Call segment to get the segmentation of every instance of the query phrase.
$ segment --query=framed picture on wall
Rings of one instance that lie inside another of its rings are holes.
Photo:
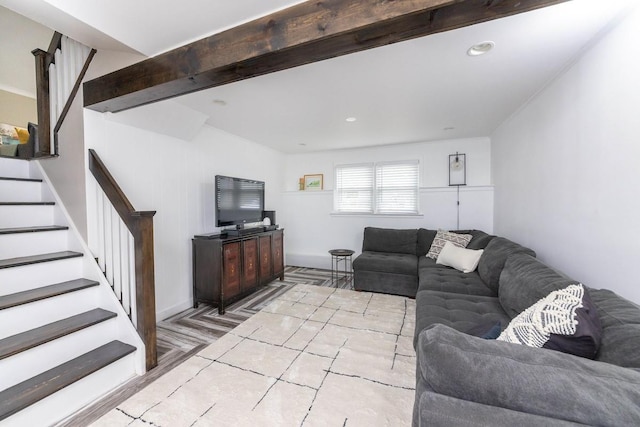
[[[323,190],[323,174],[313,174],[311,175],[304,175],[304,191],[318,191]]]
[[[466,155],[457,153],[455,154],[449,155],[449,186],[462,186],[466,185]]]

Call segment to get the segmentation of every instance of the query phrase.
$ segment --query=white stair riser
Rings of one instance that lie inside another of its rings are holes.
[[[27,181],[0,180],[0,201],[7,202],[38,202],[42,200],[42,183],[39,182]],[[1,171],[0,175],[4,175]]]
[[[18,267],[0,269],[0,295],[6,295],[71,280],[77,279],[83,277],[83,258],[72,258],[63,260],[34,264]]]
[[[34,232],[11,234],[0,234],[0,259],[5,259],[35,255],[45,253],[59,252],[69,250],[69,230],[61,230],[59,231]]]
[[[54,225],[54,205],[0,205],[0,228],[28,227]]]
[[[0,391],[5,389],[74,358],[117,338],[117,326],[115,318],[109,320],[39,346],[4,359],[0,361]],[[30,369],[23,369],[26,365]]]
[[[89,288],[83,290],[62,295],[2,310],[0,310],[0,338],[4,338],[59,320],[97,308],[99,295],[95,288]]]
[[[30,172],[29,161],[24,160],[12,159],[0,158],[0,175],[4,177],[21,178],[30,178]]]
[[[60,392],[56,393],[16,414],[2,422],[2,427],[46,426],[62,420],[87,405],[104,396],[135,376],[135,353],[132,353],[95,373],[65,388]]]

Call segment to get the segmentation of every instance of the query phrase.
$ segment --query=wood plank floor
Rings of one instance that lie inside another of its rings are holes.
[[[289,266],[285,270],[285,281],[276,280],[253,294],[227,307],[225,315],[218,314],[217,308],[203,304],[197,309],[191,308],[157,323],[158,366],[144,375],[134,379],[119,389],[65,421],[57,425],[61,427],[83,427],[87,426],[167,372],[207,346],[259,311],[271,301],[297,284],[306,284],[320,286],[336,286],[331,282],[331,270]],[[353,283],[343,278],[338,281],[337,287],[351,289]]]

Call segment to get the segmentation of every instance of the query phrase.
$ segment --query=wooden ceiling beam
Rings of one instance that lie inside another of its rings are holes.
[[[178,48],[84,83],[84,106],[99,112],[116,112],[190,93],[326,59],[508,16],[560,3],[568,0],[315,0],[302,3]]]

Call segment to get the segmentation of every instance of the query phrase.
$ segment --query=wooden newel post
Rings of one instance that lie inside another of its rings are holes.
[[[38,137],[38,143],[34,148],[34,156],[37,157],[50,154],[50,131],[51,127],[50,120],[50,106],[49,83],[49,74],[48,69],[51,62],[52,55],[44,50],[38,49],[31,51],[35,58],[36,68],[36,95],[37,99]]]
[[[157,366],[156,324],[154,261],[153,218],[155,211],[146,211],[144,212],[137,212],[133,215],[137,220],[135,243],[136,287],[137,327],[138,332],[145,344],[146,352],[146,369],[149,370]]]

